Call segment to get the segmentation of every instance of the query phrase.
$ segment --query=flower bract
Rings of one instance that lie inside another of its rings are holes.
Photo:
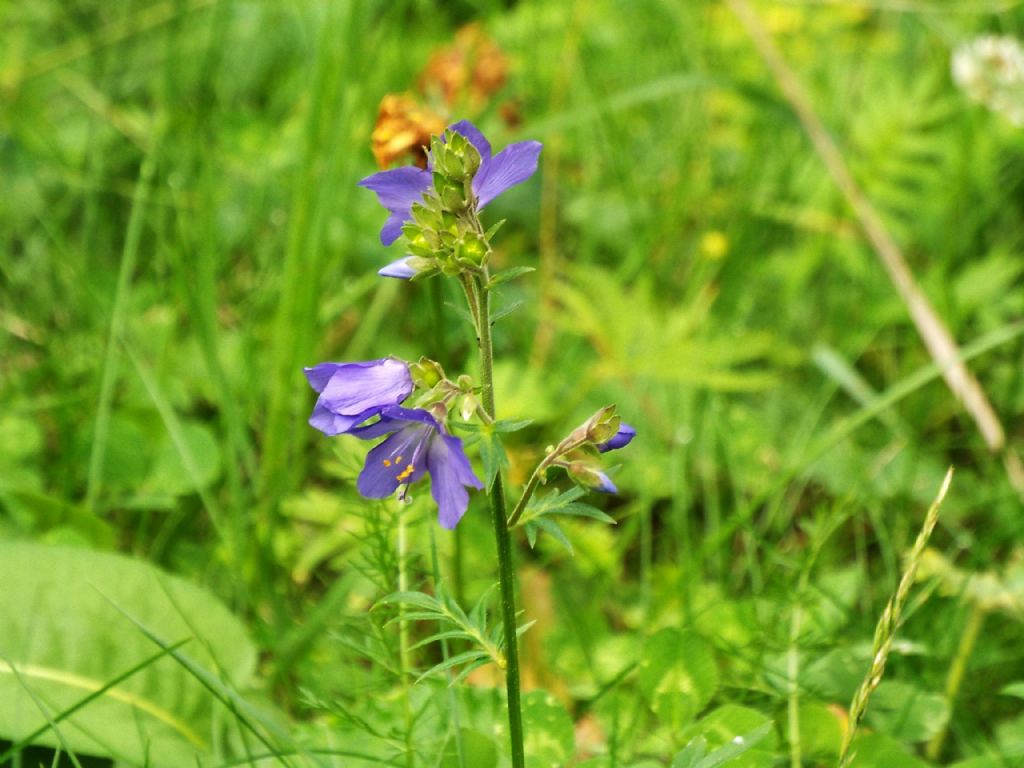
[[[303,370],[311,386],[319,395],[309,422],[313,427],[331,436],[346,433],[380,412],[386,407],[398,405],[412,393],[413,385],[407,363],[392,357],[370,361],[350,363],[322,363]]]
[[[367,498],[387,498],[400,488],[416,482],[426,474],[431,476],[431,494],[439,509],[439,521],[443,528],[454,529],[468,507],[468,487],[479,489],[483,487],[473,470],[464,452],[461,440],[449,434],[428,411],[394,406],[382,410],[380,421],[352,430],[351,434],[362,439],[372,439],[387,435],[386,439],[370,450],[357,482],[359,493]]]
[[[459,121],[449,128],[466,138],[480,154],[481,163],[472,180],[472,188],[478,211],[506,190],[528,179],[535,173],[542,145],[535,140],[511,144],[496,155],[492,155],[491,145],[479,130],[469,121]],[[431,168],[425,169],[410,166],[379,172],[359,181],[360,185],[375,192],[381,205],[388,210],[389,215],[381,231],[381,240],[384,245],[390,245],[401,235],[403,224],[412,218],[412,205],[421,201],[433,184]]]

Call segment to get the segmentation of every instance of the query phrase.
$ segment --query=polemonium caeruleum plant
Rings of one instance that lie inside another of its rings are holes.
[[[415,281],[438,274],[457,280],[465,293],[480,355],[480,381],[474,384],[466,375],[450,381],[439,363],[424,358],[412,364],[392,357],[363,362],[323,363],[304,370],[318,396],[309,424],[330,436],[347,434],[363,440],[384,439],[371,448],[356,485],[365,498],[406,497],[408,487],[429,477],[441,527],[453,529],[469,508],[469,489],[487,491],[497,550],[504,658],[497,661],[505,669],[512,764],[516,768],[525,766],[520,700],[514,574],[510,529],[538,522],[552,507],[536,508],[529,505],[535,492],[555,467],[565,472],[581,489],[613,494],[617,489],[602,467],[601,454],[628,445],[636,431],[620,420],[613,405],[601,409],[547,452],[530,477],[510,516],[507,511],[497,434],[515,427],[497,420],[493,376],[491,293],[497,284],[530,271],[520,266],[495,275],[490,271],[491,240],[499,225],[485,231],[479,216],[482,209],[500,194],[535,174],[542,145],[537,141],[516,142],[495,155],[487,139],[469,121],[460,121],[432,139],[427,168],[406,167],[380,172],[359,182],[375,193],[388,214],[380,235],[385,246],[400,240],[407,254],[378,271],[382,276]],[[482,482],[467,457],[461,440],[451,433],[457,413],[463,427],[481,431]],[[573,514],[580,514],[581,505],[573,505]],[[608,519],[594,509],[592,517]]]

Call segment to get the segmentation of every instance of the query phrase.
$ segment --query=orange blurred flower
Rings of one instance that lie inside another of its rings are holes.
[[[397,161],[410,157],[417,166],[425,169],[427,162],[426,150],[429,146],[431,137],[442,133],[446,124],[443,118],[421,104],[412,96],[405,94],[386,94],[380,104],[376,125],[371,135],[372,151],[379,167],[385,170]]]
[[[441,48],[431,57],[419,78],[419,89],[428,96],[438,92],[444,103],[451,106],[465,99],[473,110],[481,108],[489,97],[504,86],[507,73],[507,60],[500,48],[484,31],[480,23],[474,22],[464,26],[457,31],[452,45]]]
[[[499,47],[484,31],[481,23],[473,22],[462,27],[456,32],[454,42],[437,50],[431,57],[417,80],[417,88],[427,102],[449,113],[441,115],[422,103],[419,97],[410,93],[385,95],[380,104],[377,121],[371,136],[372,150],[379,167],[385,169],[410,159],[419,167],[425,168],[427,163],[426,150],[429,146],[431,136],[441,134],[448,123],[448,115],[452,113],[473,115],[483,111],[492,95],[505,85],[507,73],[507,59]],[[499,105],[499,115],[506,124],[513,127],[520,122],[518,106],[512,101]]]

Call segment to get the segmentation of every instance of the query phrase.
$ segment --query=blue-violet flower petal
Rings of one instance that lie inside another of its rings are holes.
[[[319,396],[309,423],[327,435],[335,435],[348,432],[387,407],[399,404],[412,393],[413,385],[406,362],[391,357],[371,361],[351,363],[322,363],[304,370],[310,384]]]
[[[369,452],[364,468],[356,483],[361,495],[368,498],[387,498],[402,486],[416,482],[428,472],[431,477],[431,494],[437,504],[440,525],[453,530],[468,508],[468,493],[465,487],[482,488],[464,452],[461,440],[448,434],[428,411],[394,406],[382,409],[380,421],[354,430],[350,433],[362,439],[372,439],[385,435],[390,435]]]

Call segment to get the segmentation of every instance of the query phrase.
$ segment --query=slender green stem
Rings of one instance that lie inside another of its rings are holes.
[[[412,745],[413,718],[409,680],[410,654],[409,624],[405,617],[405,606],[399,603],[399,645],[401,682],[403,690],[405,722],[405,760],[406,768],[414,768],[414,753]],[[398,591],[403,594],[408,591],[407,552],[407,534],[406,509],[399,509],[397,523],[398,577]]]
[[[556,464],[557,460],[569,452],[585,444],[586,440],[571,435],[552,450],[548,454],[535,468],[521,496],[508,519],[507,526],[510,530],[516,526],[538,486],[543,480],[547,469]]]
[[[506,518],[506,505],[502,479],[500,471],[494,479],[489,497],[495,534],[499,571],[499,581],[506,661],[506,683],[512,764],[514,768],[525,768],[520,692],[520,679],[517,640],[514,584],[515,574],[512,558],[511,538]],[[467,297],[474,294],[477,301],[476,317],[481,366],[481,397],[484,410],[491,418],[495,418],[495,401],[493,389],[493,346],[491,334],[490,304],[485,275],[474,281],[474,286],[467,285]],[[472,312],[474,302],[470,299]]]
[[[902,618],[902,612],[929,539],[937,523],[939,510],[951,483],[953,471],[951,466],[936,497],[926,515],[924,523],[910,552],[905,569],[895,592],[887,604],[876,626],[872,650],[872,663],[867,675],[854,695],[849,709],[848,726],[841,742],[838,764],[838,768],[848,768],[855,756],[851,750],[858,726],[865,714],[869,698],[880,683],[884,674],[889,654]]]
[[[975,603],[964,627],[956,654],[950,667],[945,688],[945,696],[951,711],[959,691],[966,669],[967,662],[973,650],[982,629],[988,609],[979,603]],[[932,761],[937,760],[941,754],[948,731],[948,722],[933,737],[928,744],[925,753],[927,758]]]
[[[517,524],[523,513],[529,500],[532,496],[540,482],[541,478],[541,472],[542,462],[531,476],[521,496],[507,522],[507,527],[512,528]]]

